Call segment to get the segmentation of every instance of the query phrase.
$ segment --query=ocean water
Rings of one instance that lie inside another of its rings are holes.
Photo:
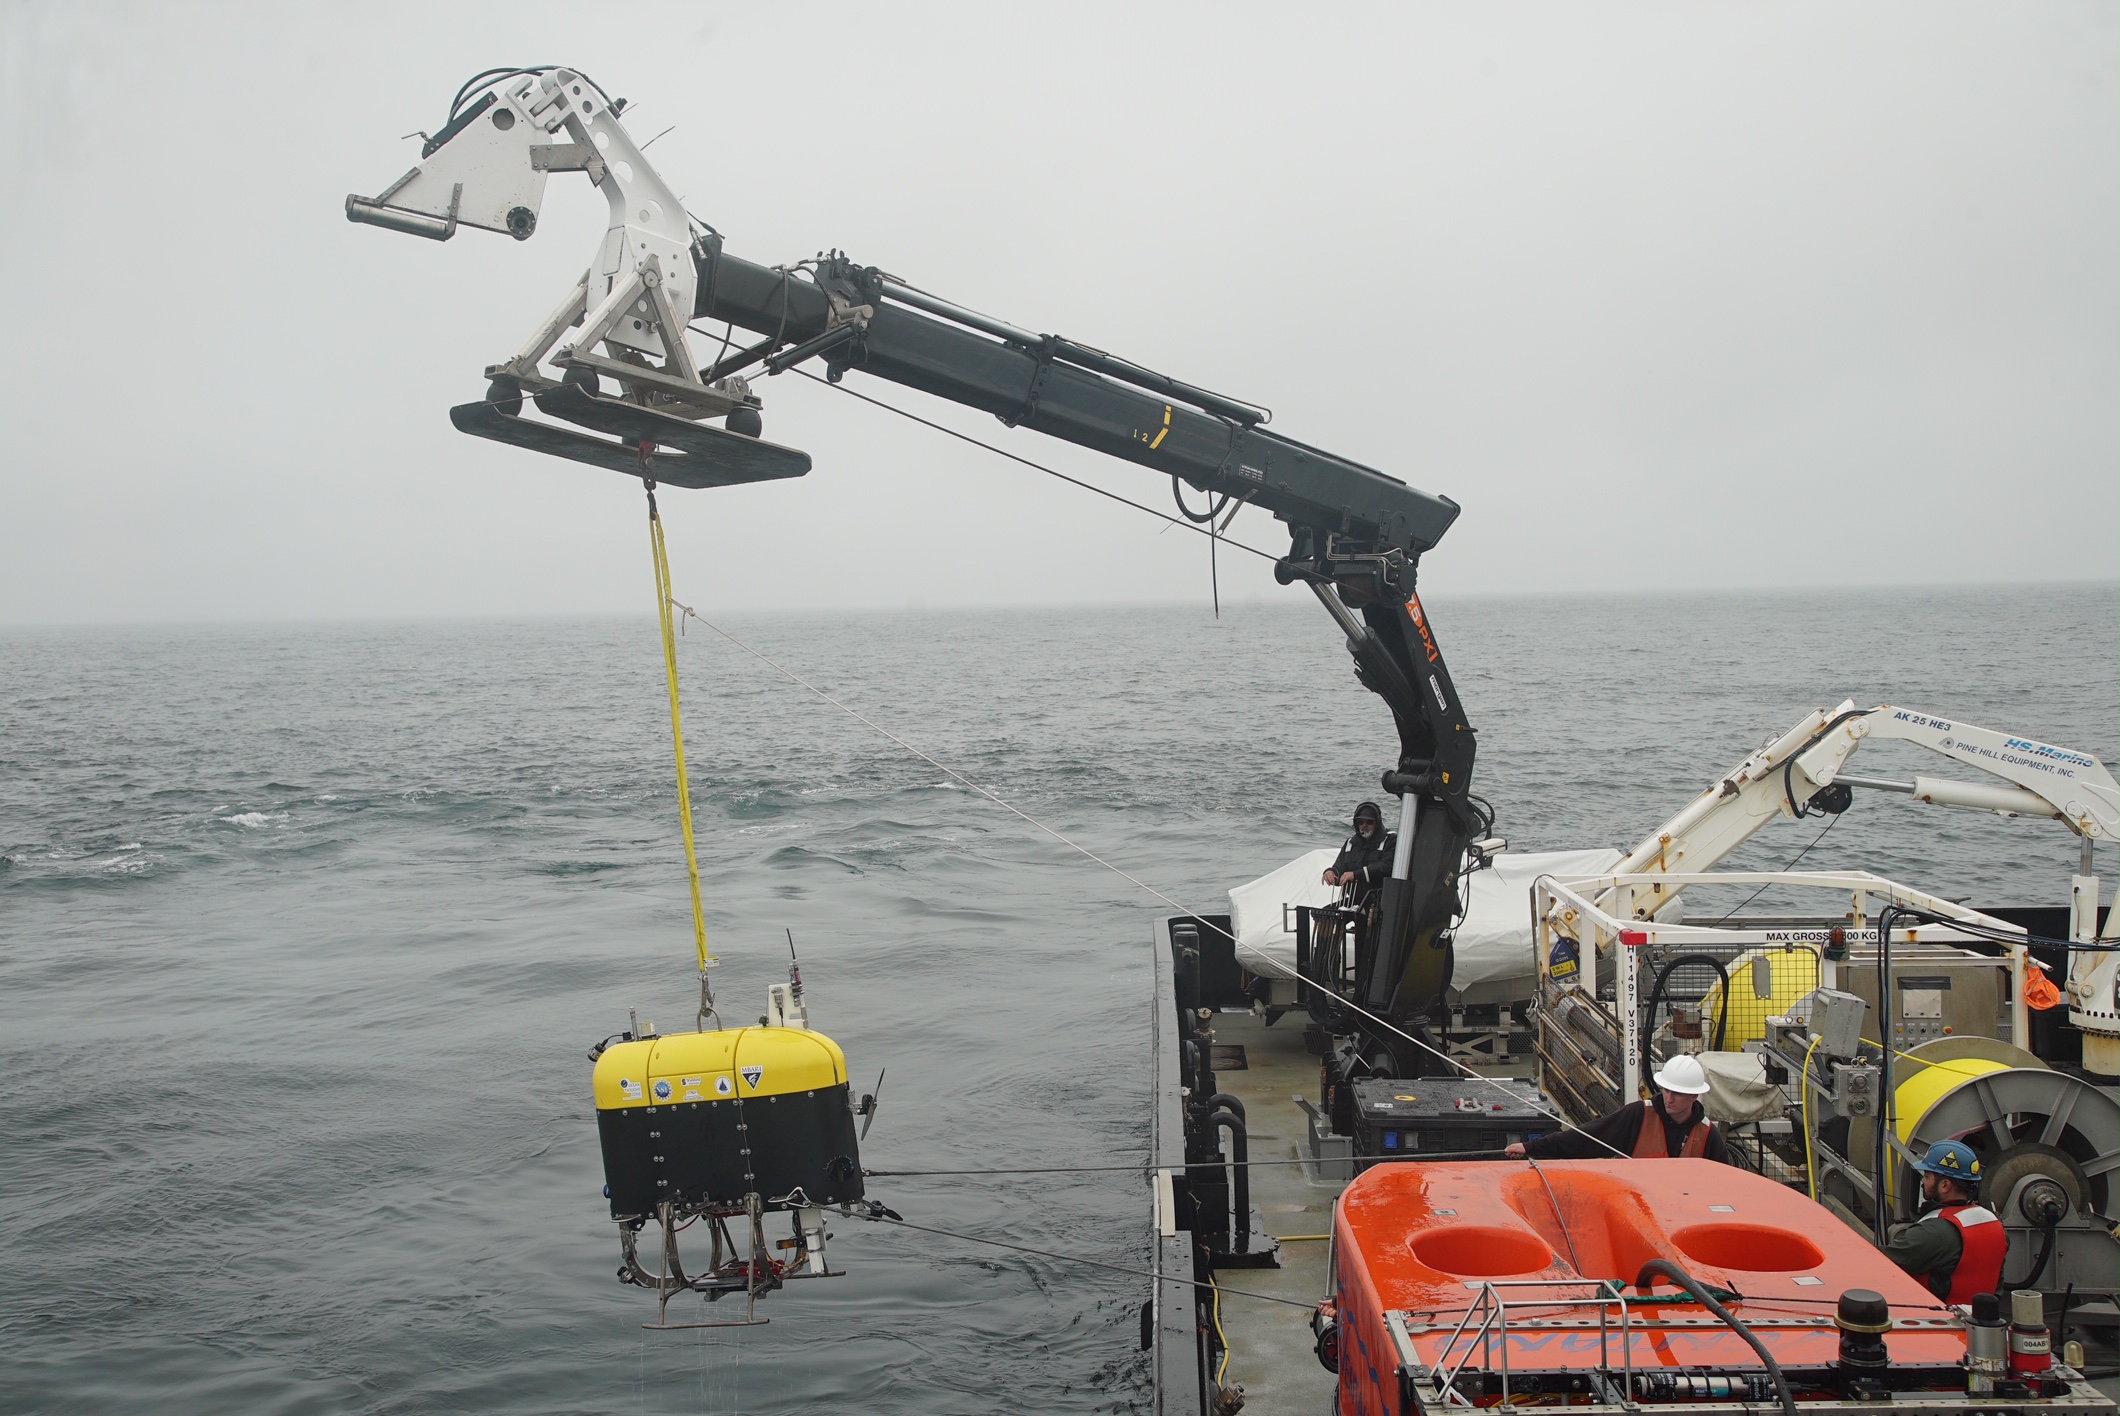
[[[584,1052],[639,1016],[686,1027],[696,995],[659,651],[646,615],[637,620],[0,631],[0,1411],[868,1411],[1131,1410],[1146,1399],[1135,1317],[1146,1284],[1104,1271],[850,1221],[834,1222],[833,1258],[849,1273],[769,1297],[767,1328],[644,1334],[650,1299],[616,1282]],[[864,1163],[879,1170],[1132,1162],[1147,1140],[1149,924],[1161,905],[695,627],[680,649],[701,863],[724,1016],[756,1015],[796,934],[815,1023],[845,1045],[859,1089],[889,1068]],[[1387,713],[1355,684],[1330,622],[1294,592],[1275,605],[1181,608],[732,617],[730,628],[926,751],[1191,908],[1339,834],[1394,750]],[[2115,588],[1544,599],[1432,599],[1431,614],[1482,739],[1477,783],[1518,848],[1632,843],[1760,741],[1819,703],[1891,701],[2116,757]],[[1980,903],[2063,904],[2075,843],[2054,823],[1999,820],[1864,796],[1805,863],[1860,866]],[[1143,1184],[1110,1173],[876,1181],[871,1190],[918,1223],[1125,1265],[1146,1259]],[[1732,864],[1779,867],[1815,834],[1808,821],[1765,831]],[[1901,777],[1940,765],[1912,749],[1875,746],[1858,771]]]

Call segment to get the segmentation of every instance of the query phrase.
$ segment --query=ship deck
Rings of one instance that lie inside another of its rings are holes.
[[[1251,1160],[1296,1161],[1305,1153],[1306,1116],[1294,1097],[1316,1097],[1320,1062],[1303,1047],[1304,1014],[1296,1011],[1270,1026],[1251,1013],[1224,1013],[1215,1018],[1218,1086],[1246,1103]],[[1329,1409],[1337,1379],[1313,1355],[1311,1330],[1301,1314],[1281,1304],[1226,1297],[1220,1304],[1220,1323],[1230,1351],[1224,1381],[1245,1388],[1247,1413],[1299,1412],[1309,1416]],[[1223,1268],[1215,1278],[1226,1287],[1312,1304],[1329,1292],[1327,1235],[1342,1181],[1313,1181],[1305,1164],[1272,1164],[1251,1168],[1251,1197],[1269,1233],[1282,1238],[1280,1269]],[[1242,1047],[1245,1066],[1238,1070],[1224,1048]]]

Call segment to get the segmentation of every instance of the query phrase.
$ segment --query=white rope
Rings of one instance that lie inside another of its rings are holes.
[[[672,597],[671,605],[736,647],[961,784],[1125,880],[1162,903],[1229,939],[1234,948],[1252,955],[1263,968],[1259,970],[1315,989],[1320,985],[1285,969],[1280,963],[1200,917],[1176,900],[976,783],[838,699]],[[1350,1001],[1336,998],[1336,1003],[1409,1042],[1470,1078],[1493,1087],[1499,1092],[1574,1131],[1564,1117],[1525,1101],[1521,1094],[1484,1075],[1387,1020]],[[1625,1154],[1599,1138],[1591,1137],[1623,1159]]]

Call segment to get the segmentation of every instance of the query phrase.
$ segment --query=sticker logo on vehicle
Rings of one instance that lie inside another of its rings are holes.
[[[673,1095],[673,1089],[671,1083],[666,1079],[658,1079],[653,1084],[653,1090],[656,1097],[661,1100],[667,1100]]]
[[[733,1083],[728,1075],[722,1075],[715,1078],[714,1087],[717,1094],[724,1096],[730,1095],[733,1091]]]
[[[762,1079],[764,1069],[761,1065],[744,1065],[739,1069],[741,1074],[748,1085],[754,1090],[758,1087]]]
[[[630,1079],[621,1079],[619,1083],[622,1094],[627,1098],[633,1100],[640,1100],[643,1094],[641,1082]]]

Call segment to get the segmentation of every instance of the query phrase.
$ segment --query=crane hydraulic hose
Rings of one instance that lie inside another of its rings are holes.
[[[652,553],[657,587],[659,625],[665,662],[675,759],[677,790],[692,906],[697,961],[704,981],[706,970],[716,961],[708,952],[682,734],[672,609],[672,589],[664,535],[651,482],[647,494]],[[708,1004],[703,994],[703,1014]]]

